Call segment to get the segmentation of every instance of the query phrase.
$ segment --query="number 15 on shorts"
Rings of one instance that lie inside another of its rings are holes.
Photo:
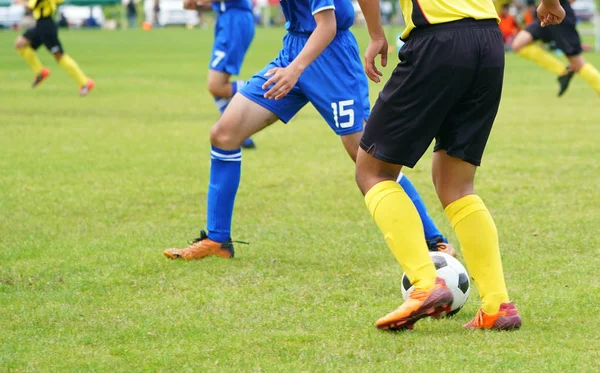
[[[344,100],[337,102],[332,102],[331,105],[333,111],[334,119],[335,124],[337,128],[351,128],[354,124],[354,110],[351,108],[354,104],[354,100]],[[346,119],[347,116],[347,121],[342,119]]]

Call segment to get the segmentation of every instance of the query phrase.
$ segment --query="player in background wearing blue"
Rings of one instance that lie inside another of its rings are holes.
[[[230,0],[224,1],[202,0],[184,0],[184,8],[190,10],[212,6],[216,19],[214,35],[214,41],[207,80],[208,89],[214,99],[219,110],[222,114],[234,95],[245,84],[243,80],[230,81],[231,76],[239,74],[245,55],[253,39],[255,31],[252,0]],[[241,146],[245,148],[255,148],[255,143],[248,137]]]
[[[370,113],[367,78],[364,74],[356,39],[349,30],[354,21],[354,11],[350,0],[281,0],[281,6],[287,21],[286,28],[288,32],[283,39],[283,47],[278,56],[261,71],[254,75],[232,100],[223,114],[211,130],[211,165],[207,212],[208,235],[202,230],[199,237],[186,249],[166,249],[163,254],[172,259],[193,260],[213,255],[225,258],[233,258],[234,249],[231,239],[231,224],[235,198],[240,180],[242,153],[240,147],[245,139],[270,125],[279,119],[286,123],[308,103],[312,103],[332,129],[339,136],[350,157],[355,161],[364,124]],[[421,215],[428,247],[432,251],[440,251],[455,255],[454,250],[442,235],[428,215],[422,200],[408,179],[400,174],[399,181]]]

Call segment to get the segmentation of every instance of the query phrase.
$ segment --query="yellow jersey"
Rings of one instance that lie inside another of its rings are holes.
[[[52,16],[56,11],[58,3],[59,4],[65,1],[63,0],[29,0],[27,6],[28,8],[32,9],[33,13],[33,17],[37,20],[44,18],[48,18]]]
[[[412,30],[419,27],[435,24],[445,23],[469,18],[477,20],[490,19],[499,19],[493,0],[400,0],[400,3],[405,21],[406,27],[401,36],[402,39],[406,39]]]

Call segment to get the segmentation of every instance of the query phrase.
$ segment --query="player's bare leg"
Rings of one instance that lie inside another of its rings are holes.
[[[379,319],[376,323],[377,328],[395,330],[412,329],[415,322],[425,317],[439,317],[442,313],[450,310],[453,297],[451,292],[447,287],[442,279],[436,278],[436,271],[428,253],[428,249],[423,239],[424,231],[418,212],[410,198],[396,180],[403,166],[388,163],[377,159],[360,148],[358,151],[356,169],[356,181],[361,191],[365,196],[365,201],[373,218],[381,230],[390,249],[416,289],[399,308]]]
[[[240,94],[233,97],[229,105],[223,114],[211,129],[210,138],[212,147],[211,154],[211,170],[208,197],[207,215],[208,235],[204,232],[187,247],[183,249],[169,249],[164,251],[164,255],[172,259],[193,260],[213,256],[224,258],[232,258],[234,254],[234,248],[230,237],[231,221],[235,197],[239,185],[241,168],[241,146],[245,139],[265,128],[277,120],[276,116],[271,112]]]
[[[230,82],[231,75],[227,73],[211,69],[208,71],[207,82],[207,87],[210,93],[213,97],[217,106],[222,114],[231,101],[232,98],[243,83],[242,81]],[[255,148],[256,146],[251,138],[247,138],[242,145],[243,148]]]
[[[476,171],[476,166],[447,154],[445,150],[440,150],[435,152],[433,157],[432,176],[436,191],[457,235],[468,270],[478,288],[482,301],[482,307],[475,318],[464,326],[472,329],[489,328],[501,330],[518,329],[521,325],[521,320],[515,307],[509,300],[506,288],[500,255],[497,230],[494,221],[482,200],[474,192],[474,179]]]
[[[31,46],[31,41],[22,35],[20,35],[16,38],[14,46],[18,54],[22,56],[35,73],[35,78],[32,84],[33,88],[38,85],[50,75],[50,71],[48,68],[44,67]]]

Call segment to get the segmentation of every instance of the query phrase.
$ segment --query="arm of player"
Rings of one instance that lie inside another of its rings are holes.
[[[307,41],[302,50],[294,60],[286,68],[274,68],[269,70],[264,76],[271,76],[262,86],[263,89],[267,89],[273,85],[264,95],[265,98],[279,100],[289,93],[296,83],[303,71],[322,53],[335,37],[337,30],[337,24],[334,9],[326,9],[314,14],[316,27]]]
[[[556,24],[560,24],[564,20],[565,16],[565,12],[561,5],[559,0],[542,0],[542,2],[539,6],[537,10],[537,14],[540,21],[542,27],[549,25]]]
[[[388,44],[381,21],[380,3],[379,0],[358,0],[360,6],[367,24],[370,37],[370,41],[364,55],[365,65],[364,69],[367,76],[373,81],[377,83],[380,82],[380,77],[384,74],[376,68],[375,59],[377,55],[381,55],[381,64],[384,68],[387,64]]]

